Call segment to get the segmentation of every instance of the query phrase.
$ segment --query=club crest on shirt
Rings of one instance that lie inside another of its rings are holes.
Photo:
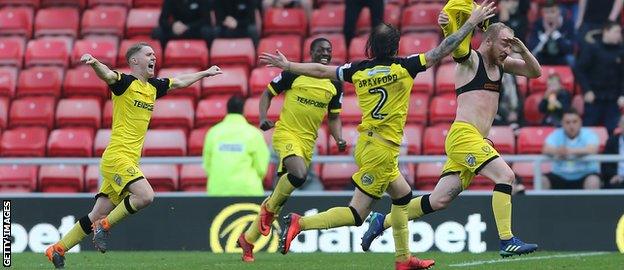
[[[131,174],[129,175],[134,176],[137,172],[135,168],[133,167],[128,167],[127,170],[128,174]]]
[[[465,160],[468,165],[472,167],[476,165],[476,157],[472,154],[467,154],[465,158]]]
[[[484,146],[480,149],[483,149],[481,150],[487,154],[490,154],[492,152],[492,148],[489,146]]]
[[[121,186],[122,180],[121,176],[117,174],[116,173],[113,177],[113,180],[117,185]]]
[[[363,175],[361,179],[362,184],[366,186],[370,185],[375,181],[374,176],[371,175],[367,173]]]
[[[293,145],[290,143],[289,143],[285,145],[286,149],[286,150],[290,152],[291,151],[293,151]]]

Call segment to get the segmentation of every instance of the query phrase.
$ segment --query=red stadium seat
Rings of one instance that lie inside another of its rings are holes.
[[[143,36],[150,36],[154,28],[158,26],[158,22],[161,10],[158,8],[136,8],[130,10],[127,17],[126,30],[126,37]]]
[[[37,180],[38,166],[32,165],[4,165],[0,167],[0,193],[34,192],[37,188]]]
[[[365,48],[367,40],[367,36],[357,36],[352,39],[349,45],[349,50],[348,48],[349,56],[349,61],[351,62],[360,61],[368,58],[365,56]]]
[[[0,67],[0,97],[4,96],[5,97],[13,97],[15,94],[17,79],[18,69],[14,67]]]
[[[407,119],[407,123],[411,123],[426,124],[427,122],[427,114],[429,110],[429,95],[422,93],[416,93],[412,94],[410,98]]]
[[[85,176],[85,191],[87,192],[94,193],[98,192],[99,184],[100,180],[100,173],[99,166],[97,165],[89,165],[86,167]]]
[[[316,0],[316,4],[320,7],[322,7],[326,5],[335,5],[344,4],[345,2],[345,0]]]
[[[359,133],[356,125],[343,125],[342,130],[342,134],[343,138],[347,143],[347,148],[346,152],[339,152],[338,146],[334,143],[329,144],[329,155],[344,155],[353,153],[354,150],[359,137]]]
[[[39,10],[36,15],[34,27],[35,37],[38,37],[46,35],[67,35],[75,38],[78,34],[79,22],[80,15],[78,9],[69,7],[54,7]]]
[[[26,7],[5,7],[0,10],[0,25],[2,26],[0,29],[0,35],[19,35],[25,37],[29,40],[32,36],[33,22],[33,9]]]
[[[228,96],[214,96],[200,101],[197,106],[196,113],[196,119],[195,123],[197,127],[211,126],[221,121],[227,113],[227,102],[229,98]],[[255,109],[257,110],[257,106]]]
[[[252,39],[250,38],[227,39],[219,38],[214,40],[212,44],[210,61],[212,65],[241,64],[250,67],[254,66],[256,59],[255,48]]]
[[[41,7],[65,6],[71,6],[76,7],[82,10],[86,7],[86,4],[87,0],[41,0]]]
[[[570,67],[566,65],[560,66],[542,66],[542,76],[534,79],[529,79],[529,89],[531,93],[535,93],[542,92],[546,91],[547,82],[550,75],[554,74],[558,74],[560,77],[561,83],[564,89],[568,90],[571,93],[573,93],[574,87],[574,76]]]
[[[264,36],[275,34],[293,34],[301,36],[307,36],[307,20],[306,15],[303,9],[297,8],[282,9],[274,8],[270,8],[265,11],[263,23],[264,28],[262,32]]]
[[[82,192],[84,189],[84,171],[83,166],[79,165],[42,165],[39,171],[39,185],[41,192],[71,193]]]
[[[417,92],[421,92],[428,95],[428,96],[432,96],[434,92],[434,73],[433,68],[430,68],[426,70],[426,71],[418,73],[414,79],[413,85],[412,87],[412,91]]]
[[[257,51],[257,54],[260,55],[264,52],[275,53],[276,50],[278,50],[282,53],[291,61],[300,62],[302,58],[301,37],[296,35],[276,35],[278,36],[273,36],[262,38],[259,43]]]
[[[440,66],[437,70],[436,77],[436,95],[439,95],[447,93],[455,93],[455,64],[445,64]]]
[[[112,100],[107,100],[105,103],[103,112],[102,117],[103,123],[102,121],[103,126],[101,127],[106,128],[111,128],[112,122],[112,109],[113,111],[112,104]]]
[[[168,93],[165,97],[175,96],[177,97],[181,96],[192,97],[194,102],[201,94],[201,82],[197,82],[185,88],[180,88],[175,90]],[[173,78],[179,75],[193,73],[200,71],[196,68],[189,67],[185,68],[162,68],[158,74],[158,77],[165,78]]]
[[[156,101],[150,123],[150,127],[153,128],[171,127],[182,128],[188,130],[192,128],[194,124],[194,106],[193,101],[189,98],[180,98],[176,99],[160,99]]]
[[[63,69],[59,67],[38,66],[27,69],[25,69],[20,72],[16,91],[16,96],[19,97],[37,95],[41,95],[52,96],[56,98],[60,97],[63,78]]]
[[[609,134],[605,126],[596,126],[594,127],[589,127],[598,137],[599,141],[599,145],[600,149],[599,148],[600,153],[602,153],[606,145],[606,142],[609,137]]]
[[[54,130],[50,133],[47,145],[47,155],[53,157],[92,157],[94,136],[92,129],[82,128],[63,128]]]
[[[368,7],[364,7],[361,11],[358,17],[356,24],[356,35],[368,34],[371,30],[371,16],[370,11]],[[401,8],[395,5],[386,4],[384,8],[384,22],[398,27],[400,23],[401,13]]]
[[[203,148],[205,140],[205,137],[209,129],[210,128],[203,127],[205,128],[200,128],[192,130],[189,136],[188,141],[188,155],[191,156],[202,156],[203,152]]]
[[[439,179],[445,162],[434,162],[432,163],[418,163],[416,170],[416,178],[414,188],[420,190],[433,190]]]
[[[48,137],[48,133],[46,128],[38,127],[23,127],[3,131],[2,135],[2,139],[0,143],[0,153],[5,156],[45,157],[46,145]]]
[[[519,129],[519,133],[517,139],[517,154],[541,154],[543,146],[548,135],[556,129],[553,127],[545,127],[524,127]]]
[[[384,6],[384,22],[392,25],[398,28],[401,22],[402,10],[402,6],[398,5],[395,4],[397,3],[391,4],[389,0],[388,2],[389,3]]]
[[[422,151],[421,146],[422,143],[423,127],[420,125],[409,124],[405,126],[404,131],[402,146],[406,148],[407,152],[406,153],[410,155],[420,155]],[[406,154],[403,151],[402,154]]]
[[[160,41],[146,38],[135,37],[134,39],[128,39],[122,40],[119,46],[116,64],[119,67],[127,67],[128,65],[126,60],[125,55],[128,49],[133,45],[140,42],[147,42],[154,51],[156,58],[156,69],[159,71],[163,61],[163,53]]]
[[[533,179],[534,177],[534,170],[536,165],[532,162],[514,162],[511,167],[514,173],[522,179],[523,183],[527,188],[532,189],[534,185]],[[541,163],[541,169],[542,175],[551,172],[552,168],[552,163]]]
[[[528,124],[537,125],[541,124],[544,116],[539,110],[539,105],[544,95],[541,91],[540,93],[535,93],[530,95],[525,99],[524,106],[524,117]]]
[[[161,7],[163,2],[163,0],[134,0],[134,7]]]
[[[4,129],[8,127],[8,121],[9,103],[9,99],[6,97],[0,97],[0,130]]]
[[[88,7],[92,7],[100,5],[117,5],[122,6],[127,8],[131,8],[132,6],[132,0],[88,0]]]
[[[442,5],[438,4],[418,4],[416,5],[412,5],[404,9],[401,19],[401,32],[405,33],[411,31],[436,31],[436,32],[440,30],[437,21],[438,14],[442,9]]]
[[[202,79],[202,96],[215,95],[215,94],[238,95],[247,96],[248,92],[248,85],[247,80],[248,76],[247,72],[245,68],[239,67],[224,67],[222,70],[223,74],[219,75],[218,79],[212,78],[206,78]]]
[[[515,138],[512,127],[507,126],[493,126],[490,130],[488,137],[493,143],[495,148],[499,153],[504,154],[515,154]]]
[[[455,94],[445,94],[447,95],[436,96],[432,98],[429,108],[429,120],[431,124],[444,123],[449,123],[453,121],[456,113],[457,105]]]
[[[155,192],[166,192],[177,191],[179,182],[177,165],[169,164],[146,164],[140,166],[143,173]]]
[[[203,167],[199,164],[185,164],[181,166],[180,173],[180,179],[179,183],[181,192],[182,191],[206,192],[207,186],[207,178]]]
[[[91,98],[72,98],[70,99],[61,99],[58,103],[56,110],[56,127],[60,128],[65,127],[77,126],[88,127],[95,129],[101,128],[101,108],[99,100]]]
[[[0,6],[11,6],[20,5],[27,6],[37,9],[35,8],[39,8],[40,4],[40,0],[0,0]]]
[[[25,50],[25,42],[23,37],[0,37],[0,65],[11,65],[20,68],[23,66],[23,61]]]
[[[309,53],[311,44],[313,40],[320,37],[325,38],[329,40],[332,46],[332,54],[331,64],[337,65],[341,65],[345,63],[347,58],[347,52],[346,45],[343,34],[318,34],[320,35],[311,36],[306,39],[304,43],[303,52],[304,58],[304,62],[311,62],[311,57]]]
[[[71,56],[71,62],[72,66],[84,65],[80,61],[81,55],[88,53],[90,54],[104,64],[110,67],[116,66],[117,54],[117,43],[109,40],[84,39],[82,40],[78,40],[75,42]]]
[[[49,129],[53,128],[55,107],[55,101],[53,97],[29,97],[18,99],[12,101],[9,113],[9,127],[26,126],[43,126]]]
[[[244,115],[247,120],[254,125],[259,124],[259,110],[258,112],[260,97],[251,97],[246,100],[244,107]],[[269,120],[273,121],[275,123],[278,119],[283,106],[284,100],[283,95],[280,95],[272,98],[271,104],[267,112],[267,116]]]
[[[82,16],[81,25],[81,35],[98,34],[114,35],[118,37],[123,37],[127,15],[126,9],[122,7],[112,6],[99,6],[92,9],[85,10]]]
[[[208,57],[209,53],[204,40],[170,40],[166,46],[164,56],[164,67],[181,66],[189,67],[188,66],[196,67],[203,69],[207,67],[208,63]]]
[[[442,124],[440,125],[430,126],[425,129],[423,137],[423,155],[445,155],[445,149],[444,142],[450,128],[450,124]]]
[[[100,102],[106,99],[110,96],[110,91],[106,83],[100,79],[92,68],[88,66],[80,66],[72,69],[68,69],[63,82],[63,97],[73,97],[77,96],[82,97],[88,96],[89,97],[98,97]]]
[[[326,190],[343,190],[350,186],[350,184],[352,181],[352,175],[358,171],[358,167],[353,163],[327,163],[322,166],[321,181]]]
[[[402,35],[399,45],[399,56],[406,57],[410,55],[416,54],[425,53],[433,49],[437,46],[439,38],[438,33],[411,33]]]
[[[27,68],[34,65],[57,65],[65,68],[68,66],[69,58],[69,49],[64,41],[60,39],[45,37],[29,41],[26,50],[24,63]]]
[[[143,156],[185,156],[187,146],[185,133],[181,130],[148,130],[145,140],[143,150]]]
[[[281,73],[281,69],[273,67],[260,66],[252,70],[249,83],[250,87],[250,93],[253,97],[253,95],[257,95],[262,93],[266,90],[269,83],[276,77]]]
[[[344,15],[345,5],[325,5],[320,8],[313,10],[309,30],[311,35],[323,33],[338,33],[342,34],[344,21]]]
[[[94,156],[98,157],[102,156],[103,153],[108,145],[110,141],[111,131],[111,129],[99,129],[96,134],[93,146],[94,146]]]
[[[362,112],[358,104],[358,100],[356,96],[344,96],[342,100],[342,110],[340,114],[341,119],[344,124],[360,124],[362,117]]]

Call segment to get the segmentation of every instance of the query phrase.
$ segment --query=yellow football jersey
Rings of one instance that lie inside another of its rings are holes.
[[[371,130],[388,140],[400,145],[402,141],[404,127],[408,110],[409,98],[414,78],[417,73],[426,70],[426,62],[424,54],[418,54],[403,58],[397,58],[385,60],[366,60],[355,63],[348,63],[336,69],[337,76],[340,80],[352,83],[355,87],[359,105],[363,113],[361,124],[357,127],[360,132]]]
[[[276,124],[275,132],[285,131],[299,135],[301,139],[316,140],[318,129],[327,112],[338,113],[341,111],[342,94],[342,85],[338,82],[333,82],[328,79],[321,79],[293,74],[289,72],[284,71],[271,81],[267,89],[275,96],[283,92],[285,93],[284,104],[281,111],[279,119]]]
[[[154,107],[155,100],[165,95],[171,86],[172,80],[165,78],[150,78],[144,83],[133,76],[121,73],[115,71],[117,75],[117,79],[115,83],[108,86],[113,93],[112,99],[113,107],[113,111],[112,128],[110,142],[107,147],[102,156],[102,162],[114,162],[120,158],[125,158],[138,164],[142,149],[145,137]]]

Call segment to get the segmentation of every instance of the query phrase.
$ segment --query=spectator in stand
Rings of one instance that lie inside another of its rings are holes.
[[[624,0],[579,0],[579,7],[578,16],[575,24],[575,28],[578,32],[578,38],[582,46],[586,44],[585,39],[588,32],[596,30],[600,31],[601,28],[608,22],[616,22],[620,21],[620,16],[623,6]]]
[[[345,11],[343,32],[345,37],[346,45],[349,46],[351,40],[355,35],[356,25],[360,12],[364,7],[368,7],[370,11],[371,19],[371,29],[374,29],[375,27],[383,22],[384,10],[384,0],[346,0],[346,4]]]
[[[164,0],[159,20],[159,25],[153,31],[152,36],[156,39],[160,40],[161,45],[164,50],[168,41],[172,39],[204,39],[209,47],[211,42],[215,36],[214,29],[211,22],[211,5],[209,1],[195,0],[186,0],[180,1],[168,0]]]
[[[500,21],[514,30],[515,34],[519,39],[525,43],[527,35],[528,23],[528,19],[527,15],[530,7],[530,0],[501,0],[498,5],[498,14],[493,21]]]
[[[538,60],[543,65],[574,65],[573,47],[574,35],[574,30],[572,22],[563,16],[559,7],[554,0],[547,0],[541,7],[541,18],[535,22],[529,41],[529,47]]]
[[[248,37],[252,38],[253,42],[257,45],[259,37],[259,33],[256,24],[256,11],[258,8],[258,4],[257,0],[229,0],[225,1],[220,1],[214,5],[217,26],[216,31],[219,38],[241,38]]]
[[[606,188],[624,188],[624,160],[619,162],[602,163],[601,171],[604,177],[605,183]],[[619,127],[613,135],[607,140],[605,148],[603,154],[613,154],[617,155],[624,156],[624,116],[620,116]]]
[[[267,171],[270,158],[270,153],[261,131],[247,122],[243,115],[244,99],[234,95],[228,100],[227,107],[228,113],[221,122],[212,127],[206,135],[203,151],[203,166],[209,179],[207,186],[208,195],[219,196],[260,196],[264,195],[263,179]]]
[[[270,8],[296,8],[300,7],[304,10],[309,21],[311,17],[313,9],[313,0],[262,0],[262,6],[264,11]]]
[[[579,158],[585,155],[597,154],[599,149],[599,140],[597,135],[590,129],[582,127],[582,121],[578,112],[574,108],[570,108],[563,113],[562,123],[562,127],[557,129],[547,137],[543,150],[543,154],[554,157],[556,160],[553,165],[552,172],[545,175],[542,180],[542,189],[600,189],[599,164],[597,161],[580,161]]]
[[[571,101],[572,97],[568,91],[562,87],[559,75],[554,73],[549,76],[547,83],[547,89],[539,105],[539,111],[544,114],[543,125],[555,126],[560,127],[561,123],[563,112],[568,110],[571,105]]]
[[[620,25],[616,23],[607,23],[602,31],[602,36],[596,39],[595,44],[587,44],[581,52],[579,58],[576,68],[576,78],[580,84],[584,95],[584,123],[589,126],[596,126],[603,123],[611,135],[616,126],[621,108],[624,108],[624,64],[622,60],[624,53],[624,49],[622,45],[622,29]]]
[[[603,176],[605,181],[605,187],[610,188],[624,188],[624,160],[619,162],[606,162],[602,163],[601,170]],[[620,115],[620,122],[618,128],[607,140],[603,154],[610,155],[617,155],[624,156],[624,115]]]
[[[519,92],[515,75],[504,73],[503,72],[501,93],[499,96],[499,104],[497,113],[494,118],[493,125],[509,125],[511,128],[516,129],[522,124],[522,119],[523,111],[522,113],[523,105],[522,98]]]

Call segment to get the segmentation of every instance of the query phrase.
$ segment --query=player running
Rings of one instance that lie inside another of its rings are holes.
[[[342,86],[340,82],[299,75],[283,70],[267,87],[261,98],[260,105],[260,129],[267,130],[273,128],[274,124],[267,118],[267,112],[272,98],[284,92],[285,101],[273,135],[273,146],[280,159],[278,174],[279,180],[272,194],[262,203],[260,213],[245,233],[241,234],[238,240],[238,245],[243,249],[242,260],[246,262],[254,262],[253,250],[254,244],[261,235],[269,235],[273,221],[279,214],[285,202],[294,190],[304,184],[312,157],[319,127],[325,115],[329,113],[328,119],[330,131],[337,144],[340,151],[345,151],[347,142],[342,139],[341,126],[339,115],[341,110]],[[317,38],[310,44],[310,53],[312,61],[324,65],[329,64],[331,60],[332,46],[328,39],[322,38]]]
[[[317,77],[336,79],[352,83],[356,89],[359,105],[363,112],[362,121],[358,128],[360,134],[354,153],[356,163],[360,169],[351,177],[356,188],[349,207],[336,207],[315,215],[302,217],[297,214],[292,213],[284,217],[285,225],[280,241],[281,253],[286,254],[289,250],[291,242],[302,230],[323,229],[362,224],[365,217],[370,213],[372,204],[387,192],[393,201],[391,209],[392,217],[389,221],[393,229],[396,253],[395,269],[425,269],[434,265],[434,260],[422,260],[410,255],[408,244],[408,204],[412,198],[411,188],[398,170],[398,160],[413,79],[417,74],[434,65],[444,57],[452,52],[477,24],[493,16],[494,4],[485,2],[483,6],[476,8],[467,21],[457,32],[449,36],[436,48],[423,54],[416,54],[406,58],[396,58],[400,36],[400,32],[390,25],[382,24],[374,29],[367,42],[367,56],[372,59],[339,67],[305,63],[290,63],[282,54],[276,55],[265,53],[260,57],[263,62],[294,73]]]
[[[409,203],[409,219],[414,220],[422,216],[447,207],[461,191],[467,188],[476,174],[480,174],[495,182],[492,199],[492,207],[500,239],[500,255],[506,257],[534,252],[539,247],[535,244],[526,244],[512,234],[511,227],[511,185],[515,178],[514,173],[488,141],[487,137],[497,110],[502,76],[504,72],[534,78],[541,76],[541,68],[538,62],[521,41],[515,37],[513,30],[501,23],[496,23],[489,26],[485,32],[483,41],[477,50],[470,50],[468,41],[463,43],[466,48],[460,48],[466,55],[456,54],[455,58],[459,63],[456,68],[455,80],[458,107],[455,120],[446,136],[445,147],[447,159],[438,183],[431,194],[417,197]],[[372,241],[391,225],[394,213],[385,216],[379,213],[372,213],[369,227],[362,239],[362,250],[368,250]],[[438,20],[441,25],[449,25],[449,16],[442,11]],[[523,59],[516,59],[508,56],[512,52],[520,54]],[[455,1],[449,1],[448,5]]]
[[[213,66],[206,70],[195,73],[180,75],[174,78],[154,78],[154,68],[157,60],[153,50],[147,43],[137,43],[129,48],[126,53],[126,58],[131,70],[130,75],[111,70],[89,54],[82,55],[81,61],[94,69],[99,78],[107,83],[112,93],[113,111],[113,118],[110,142],[103,154],[100,164],[100,170],[103,180],[92,211],[80,219],[60,241],[47,248],[46,255],[56,268],[64,268],[65,253],[93,231],[94,246],[103,253],[107,251],[107,240],[111,227],[129,215],[135,213],[151,204],[154,198],[154,191],[139,168],[139,161],[144,141],[156,99],[165,95],[172,89],[186,87],[203,78],[221,74],[220,67]]]

